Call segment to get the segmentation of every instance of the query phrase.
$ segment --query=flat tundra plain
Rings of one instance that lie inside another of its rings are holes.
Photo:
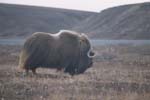
[[[85,73],[71,77],[70,75],[57,71],[53,69],[37,69],[38,75],[34,75],[30,72],[28,76],[23,76],[22,71],[18,67],[19,54],[22,46],[16,46],[0,45],[0,100],[150,100],[150,45],[135,45],[129,44],[131,45],[111,45],[95,46],[94,49],[97,53],[96,57],[94,59],[94,65],[85,72]]]

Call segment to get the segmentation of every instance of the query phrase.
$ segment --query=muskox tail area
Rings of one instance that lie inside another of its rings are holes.
[[[27,56],[26,52],[23,50],[22,50],[19,56],[19,66],[18,64],[19,69],[27,69],[25,67],[25,63],[28,57]]]

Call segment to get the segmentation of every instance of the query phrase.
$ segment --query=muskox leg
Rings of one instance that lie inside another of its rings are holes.
[[[37,75],[36,70],[36,68],[32,69],[31,70],[34,75]]]
[[[58,68],[57,67],[56,72],[60,72],[64,71],[64,68]]]
[[[28,74],[29,73],[29,69],[25,69],[25,73]]]
[[[23,76],[27,76],[29,72],[29,69],[24,69],[23,74]]]

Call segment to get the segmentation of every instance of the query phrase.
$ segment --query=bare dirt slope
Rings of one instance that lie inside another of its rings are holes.
[[[17,69],[18,59],[18,55],[21,47],[17,46],[0,46],[0,56],[1,54],[0,63],[0,99],[3,100],[149,100],[150,96],[150,50],[149,46],[141,46],[123,45],[121,46],[100,46],[95,48],[98,54],[95,59],[95,63],[92,68],[88,69],[84,74],[72,77],[66,74],[60,73],[50,69],[38,69],[38,76],[33,76],[30,72],[30,75],[25,77],[23,76],[21,71]]]

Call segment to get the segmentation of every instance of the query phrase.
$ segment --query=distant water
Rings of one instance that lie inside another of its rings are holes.
[[[140,45],[145,44],[150,44],[150,40],[101,40],[97,39],[95,40],[91,40],[91,43],[96,46],[101,45],[113,45],[126,44]]]
[[[20,39],[16,38],[14,39],[0,39],[0,44],[3,45],[23,45],[23,44],[25,40],[24,39]]]
[[[146,44],[150,44],[150,40],[101,40],[97,39],[95,40],[91,40],[91,44],[96,46],[101,45],[115,45],[118,44],[116,45],[121,44],[132,44],[137,45]],[[14,39],[0,39],[0,44],[3,45],[24,45],[22,44],[26,41],[23,39],[18,38]]]

